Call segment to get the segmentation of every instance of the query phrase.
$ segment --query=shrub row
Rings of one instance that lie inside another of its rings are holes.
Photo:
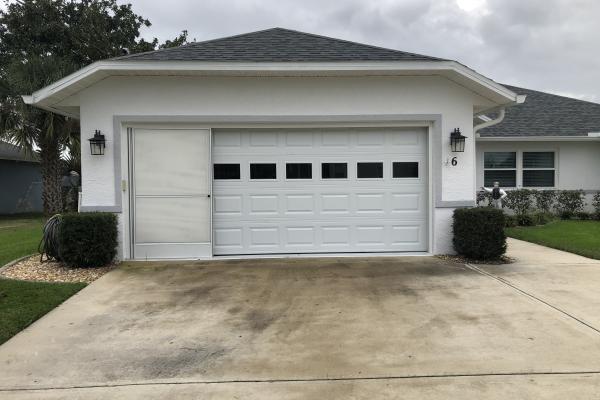
[[[591,214],[584,213],[584,209],[586,204],[583,190],[540,190],[518,189],[508,191],[503,204],[506,208],[512,210],[516,216],[521,216],[528,215],[533,212],[548,214],[554,213],[564,219],[570,219],[575,217],[581,219],[590,219],[595,218],[600,219],[600,192],[595,195],[592,202],[595,211]],[[490,204],[490,194],[483,192],[477,192],[477,204],[480,206],[485,206]],[[522,217],[525,223],[528,217]]]

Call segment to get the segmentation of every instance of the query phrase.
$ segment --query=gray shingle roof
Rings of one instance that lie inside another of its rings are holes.
[[[518,94],[527,95],[525,103],[512,107],[507,108],[505,118],[501,123],[479,131],[481,137],[512,137],[535,136],[586,136],[590,132],[600,132],[600,104],[575,99],[508,85],[502,85]]]
[[[4,141],[0,141],[0,160],[22,161],[27,162],[39,162],[38,154],[31,154],[26,152],[21,148],[17,146]]]
[[[442,59],[343,40],[281,28],[274,28],[266,30],[200,42],[196,42],[174,48],[170,48],[118,57],[113,60],[142,61],[200,61],[231,62],[328,62],[351,61],[443,61]]]

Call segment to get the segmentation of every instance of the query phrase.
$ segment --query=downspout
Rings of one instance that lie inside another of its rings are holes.
[[[477,132],[481,129],[489,127],[498,124],[503,121],[503,120],[505,116],[505,107],[501,107],[499,110],[499,114],[496,118],[482,123],[474,126],[473,131],[474,135],[477,135]]]

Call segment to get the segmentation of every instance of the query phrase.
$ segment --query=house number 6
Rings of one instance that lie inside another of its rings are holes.
[[[456,166],[458,164],[457,157],[453,157],[451,161],[451,165],[454,166]]]

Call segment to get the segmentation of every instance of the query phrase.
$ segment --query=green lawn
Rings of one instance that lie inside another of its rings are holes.
[[[0,279],[0,345],[38,319],[86,286],[84,283],[58,283],[30,282],[4,279]]]
[[[0,344],[1,344],[51,310],[84,287],[85,283],[58,283],[30,282],[4,279],[0,279]],[[0,216],[0,266],[20,257],[37,252],[37,247],[42,235],[42,226],[45,219],[40,216],[26,216],[12,217]]]
[[[22,216],[16,217],[0,216],[0,267],[9,262],[20,257],[37,252],[38,245],[42,236],[42,227],[45,220],[42,216],[34,215],[32,216]]]
[[[507,228],[506,232],[509,237],[523,240],[566,251],[587,257],[596,259],[600,259],[600,221],[555,221],[543,226]]]

